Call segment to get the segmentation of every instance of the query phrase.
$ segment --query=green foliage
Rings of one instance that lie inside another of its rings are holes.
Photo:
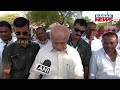
[[[120,20],[114,25],[119,26],[120,26]]]
[[[55,22],[59,17],[58,13],[56,12],[58,11],[29,11],[26,15],[26,17],[30,20],[31,24],[34,24],[38,26],[43,25],[44,26],[49,27],[49,25]]]
[[[98,31],[101,27],[103,30],[106,25],[107,27],[107,23],[97,23],[97,29]]]
[[[97,26],[98,28],[102,27],[100,28],[104,29],[104,27],[108,25],[109,26],[113,26],[111,22],[107,22],[109,23],[98,23]]]
[[[108,24],[104,23],[97,23],[98,28],[100,26],[106,26]]]
[[[65,24],[66,22],[69,26],[69,28],[72,28],[74,23],[74,20],[71,18],[66,18],[65,20]]]
[[[59,15],[60,19],[59,17],[58,22],[62,25],[67,22],[70,23],[71,21],[72,19],[73,21],[72,15],[74,15],[74,12],[72,11],[59,11]]]
[[[83,20],[84,18],[87,22],[91,22],[91,19],[87,16],[83,17]]]
[[[5,14],[5,15],[0,17],[0,21],[8,21],[12,26],[13,24],[14,19],[20,16],[19,14]]]
[[[28,14],[27,12],[26,17],[30,20],[31,24],[33,24],[39,26],[43,25],[44,26],[47,28],[49,28],[50,25],[54,23],[58,23],[62,25],[63,24],[67,23],[71,25],[72,27],[73,20],[72,15],[75,14],[71,11],[28,11]]]

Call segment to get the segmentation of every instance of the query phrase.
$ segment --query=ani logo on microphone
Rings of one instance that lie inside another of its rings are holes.
[[[36,68],[36,71],[40,72],[42,74],[49,75],[50,71],[51,71],[50,67],[46,66],[42,64],[38,64]]]
[[[95,14],[95,22],[112,22],[113,20],[113,14]]]

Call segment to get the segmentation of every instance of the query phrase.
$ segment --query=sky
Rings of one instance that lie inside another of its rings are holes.
[[[23,15],[23,11],[0,11],[0,16],[2,16],[6,14],[11,14],[16,13],[21,15],[22,16]]]
[[[107,11],[83,11],[82,14],[82,16],[88,16],[93,22],[95,19],[95,14],[107,14]],[[21,15],[22,16],[23,15],[23,11],[0,11],[0,16],[5,15],[3,14],[8,14],[17,13]],[[113,19],[120,19],[120,11],[108,11],[108,14],[113,14]]]

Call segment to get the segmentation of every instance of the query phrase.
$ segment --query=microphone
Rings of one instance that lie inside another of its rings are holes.
[[[42,79],[44,73],[45,75],[49,75],[51,68],[50,70],[51,62],[50,60],[46,60],[42,63],[44,64],[39,64],[36,69],[38,71],[41,73],[43,74],[41,74],[40,74],[39,78]]]

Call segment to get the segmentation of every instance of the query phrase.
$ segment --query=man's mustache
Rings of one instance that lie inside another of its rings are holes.
[[[29,40],[24,38],[19,38],[17,41],[17,43],[28,43]]]
[[[80,35],[77,34],[75,35],[80,37]]]
[[[25,38],[20,38],[18,40],[22,41],[21,40],[23,41],[26,40],[29,40]]]

